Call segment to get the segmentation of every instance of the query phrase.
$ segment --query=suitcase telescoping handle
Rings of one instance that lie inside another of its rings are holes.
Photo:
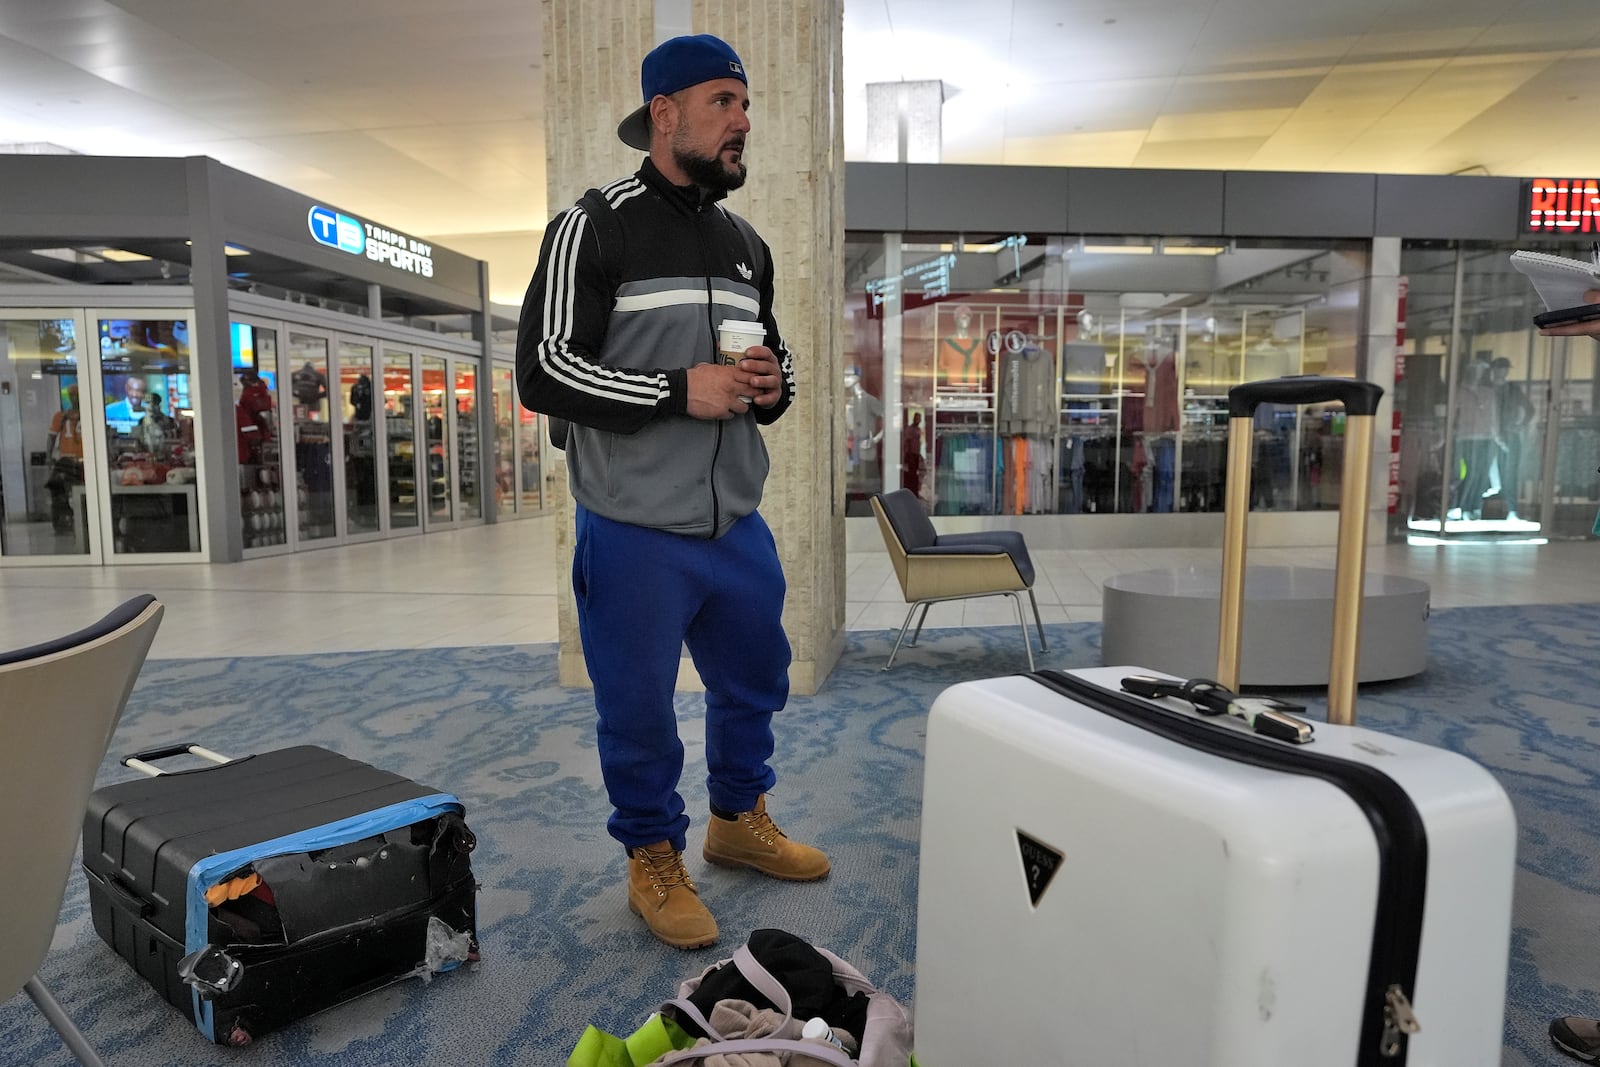
[[[150,762],[179,755],[191,754],[218,764],[230,763],[230,758],[195,744],[189,743],[179,743],[140,751],[123,758],[121,764],[152,777],[159,776],[164,773]]]
[[[1328,713],[1331,724],[1348,725],[1354,723],[1360,618],[1364,583],[1367,509],[1370,488],[1375,416],[1384,391],[1379,385],[1353,379],[1305,375],[1263,380],[1234,386],[1229,391],[1229,423],[1217,678],[1226,689],[1238,690],[1243,628],[1246,541],[1255,410],[1260,403],[1303,404],[1337,401],[1343,405],[1347,416],[1337,548]]]

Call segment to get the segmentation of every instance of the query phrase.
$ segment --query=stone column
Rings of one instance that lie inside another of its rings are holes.
[[[654,0],[611,0],[602,11],[584,0],[542,0],[543,74],[547,214],[549,218],[575,203],[585,191],[635,171],[641,156],[618,140],[615,130],[622,117],[639,105],[639,61],[654,45]],[[559,679],[563,686],[588,686],[570,577],[574,544],[574,505],[569,493],[565,453],[546,447],[543,452],[549,471],[544,485],[555,500],[559,642]]]
[[[772,248],[777,290],[776,318],[796,359],[798,401],[782,419],[764,433],[774,463],[761,511],[774,532],[789,588],[784,620],[794,652],[791,680],[795,693],[815,693],[839,658],[844,636],[843,424],[837,399],[843,372],[843,324],[838,306],[843,284],[842,0],[773,0],[757,5],[719,0],[692,0],[692,32],[711,32],[727,40],[742,57],[751,83],[750,182],[728,200],[730,208],[750,219]],[[658,39],[652,0],[615,0],[600,17],[593,4],[570,0],[543,0],[548,206],[551,215],[573,203],[585,189],[633,172],[641,158],[615,138],[616,123],[639,103],[638,64]],[[555,452],[559,485],[557,549],[560,567],[560,678],[563,685],[588,685],[570,586],[573,516],[561,454]],[[679,688],[699,689],[699,680],[685,654]]]

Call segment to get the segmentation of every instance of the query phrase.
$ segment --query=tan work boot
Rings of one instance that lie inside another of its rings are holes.
[[[726,867],[749,867],[775,878],[796,881],[811,881],[827,876],[831,868],[827,855],[814,847],[790,841],[766,813],[764,796],[758,798],[754,809],[729,820],[713,815],[708,819],[703,855],[707,862]]]
[[[641,917],[654,935],[667,944],[680,949],[694,949],[712,945],[718,940],[718,928],[714,919],[699,897],[697,888],[688,876],[681,853],[665,841],[652,845],[633,848],[628,863],[628,902],[630,909]]]

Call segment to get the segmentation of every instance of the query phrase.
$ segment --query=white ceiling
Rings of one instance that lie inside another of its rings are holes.
[[[846,155],[866,160],[865,85],[868,81],[941,80],[949,89],[943,120],[945,162],[1429,173],[1600,173],[1600,2],[1587,0],[847,0],[845,13]],[[496,300],[515,304],[531,270],[545,213],[539,0],[0,0],[0,142],[46,142],[88,154],[209,155],[227,164],[489,261]],[[751,161],[759,167],[759,125]]]

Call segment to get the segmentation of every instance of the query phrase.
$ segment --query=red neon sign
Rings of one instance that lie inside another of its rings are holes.
[[[1526,213],[1524,217],[1524,232],[1566,234],[1600,232],[1600,179],[1562,179],[1538,178],[1529,182]]]

